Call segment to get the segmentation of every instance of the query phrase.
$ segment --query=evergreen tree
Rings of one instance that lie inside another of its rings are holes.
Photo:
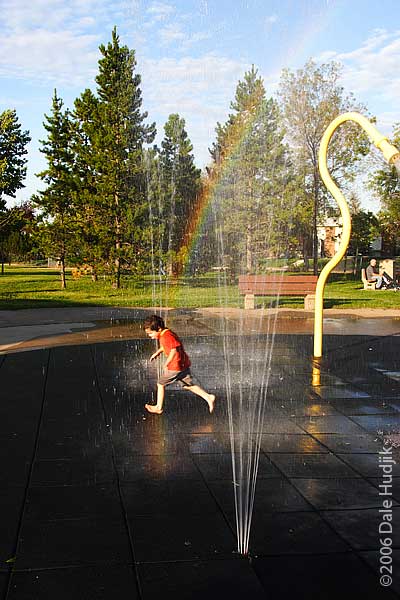
[[[216,194],[219,206],[218,211],[219,229],[223,238],[223,246],[230,251],[222,250],[232,272],[251,271],[259,268],[268,254],[279,253],[282,237],[282,213],[280,209],[285,196],[285,191],[289,175],[279,111],[277,104],[272,98],[267,98],[262,80],[253,65],[251,70],[245,73],[243,81],[239,82],[236,90],[235,99],[231,104],[232,111],[225,125],[217,124],[217,139],[211,151],[214,161],[210,174],[216,185]]]
[[[30,203],[26,202],[7,210],[7,215],[9,218],[6,227],[6,235],[3,237],[4,241],[4,245],[2,248],[2,254],[6,256],[9,263],[13,260],[19,262],[29,260],[33,249],[31,235],[32,229],[34,225],[34,214]]]
[[[165,233],[163,243],[163,250],[168,258],[168,268],[169,274],[173,274],[182,258],[178,256],[180,249],[184,255],[185,249],[181,246],[184,242],[185,233],[192,214],[195,209],[195,201],[200,189],[200,170],[195,167],[194,158],[192,152],[193,148],[185,129],[185,120],[177,114],[171,114],[164,127],[165,135],[161,145],[160,161],[163,175],[163,198],[162,215],[165,225]]]
[[[32,198],[33,202],[40,210],[40,216],[41,224],[37,230],[40,245],[47,255],[53,255],[60,262],[61,287],[66,288],[65,264],[67,256],[72,254],[74,246],[75,218],[72,200],[74,186],[72,173],[73,169],[73,153],[71,149],[71,142],[72,128],[69,110],[63,111],[63,102],[55,89],[53,97],[51,115],[45,115],[44,127],[48,134],[47,139],[39,141],[42,145],[40,151],[45,155],[47,162],[47,168],[37,175],[45,182],[47,187]]]
[[[165,201],[165,193],[159,148],[155,147],[145,151],[144,157],[145,161],[146,187],[148,214],[148,222],[147,249],[146,253],[149,258],[149,266],[152,274],[161,276],[165,274],[165,253],[163,249],[163,243],[166,238]]]
[[[107,242],[109,234],[107,230],[107,223],[103,217],[107,211],[108,205],[98,191],[96,161],[96,130],[98,122],[98,100],[91,90],[87,89],[75,101],[72,115],[73,121],[73,126],[71,148],[74,155],[74,166],[73,170],[74,184],[73,198],[76,218],[77,236],[77,245],[75,249],[75,260],[78,265],[86,264],[90,266],[92,271],[92,278],[95,282],[108,257],[107,248]]]
[[[29,226],[33,220],[33,212],[29,203],[25,203],[11,208],[5,208],[0,214],[0,247],[1,275],[4,275],[4,264],[7,259],[11,263],[11,257],[19,252],[25,255],[30,251]]]
[[[28,131],[21,131],[21,127],[15,110],[5,110],[0,115],[0,242],[1,264],[1,273],[4,274],[4,264],[6,247],[6,241],[16,222],[15,218],[16,210],[7,210],[5,196],[15,197],[15,192],[24,187],[23,181],[26,175],[27,151],[26,147],[31,138]]]
[[[93,145],[94,143],[96,162],[96,193],[101,199],[100,212],[105,234],[102,241],[107,250],[109,265],[112,269],[115,288],[120,286],[122,264],[127,265],[142,264],[144,251],[146,243],[148,211],[146,207],[143,144],[152,142],[155,136],[155,125],[145,125],[146,112],[141,112],[142,99],[140,87],[141,77],[134,73],[136,63],[134,51],[125,46],[120,46],[119,38],[114,27],[111,41],[107,46],[101,45],[100,50],[102,57],[99,61],[99,73],[96,78],[98,97]]]
[[[4,194],[15,198],[15,192],[24,187],[23,182],[26,175],[27,151],[26,147],[31,139],[28,131],[21,131],[21,127],[15,110],[5,110],[0,115],[0,211],[5,208]]]

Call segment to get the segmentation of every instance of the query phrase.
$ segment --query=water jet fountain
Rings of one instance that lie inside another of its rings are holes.
[[[215,264],[218,283],[220,317],[215,319],[214,327],[219,335],[222,358],[222,364],[216,364],[221,375],[218,388],[212,391],[219,396],[220,406],[226,405],[229,428],[237,544],[237,552],[249,558],[249,542],[253,513],[265,415],[268,406],[269,427],[273,424],[274,408],[270,393],[271,365],[275,343],[278,295],[272,298],[264,309],[252,315],[250,330],[244,314],[235,320],[229,317],[228,309],[231,305],[229,267],[232,244],[242,243],[237,255],[241,261],[240,266],[245,273],[251,261],[246,253],[246,244],[242,241],[255,232],[249,230],[242,233],[243,240],[239,241],[222,230],[227,201],[240,201],[243,194],[243,184],[239,181],[234,157],[228,156],[209,178],[194,210],[193,221],[189,224],[183,244],[189,259],[196,256],[196,245],[201,237],[197,234],[201,228],[214,232],[218,253]],[[381,149],[387,159],[400,169],[400,156],[398,150],[389,144],[364,117],[355,113],[347,113],[334,120],[327,130],[321,143],[320,156],[320,169],[322,179],[338,203],[343,216],[344,227],[339,251],[321,272],[317,286],[314,331],[314,360],[311,366],[312,386],[320,386],[320,378],[322,350],[322,312],[324,287],[328,276],[344,255],[350,236],[351,223],[346,201],[327,171],[326,160],[328,144],[336,128],[346,120],[356,121],[367,131],[377,147]],[[159,312],[163,313],[171,298],[170,294],[175,294],[176,286],[169,287],[168,280],[160,273],[159,260],[162,251],[152,237],[151,244],[153,275],[153,307],[159,305]],[[279,202],[272,204],[266,212],[259,204],[259,199],[255,194],[253,207],[246,209],[254,211],[253,220],[255,227],[265,218],[269,219],[269,239],[263,241],[266,248],[270,243],[274,248],[275,257],[285,256],[285,244],[274,239],[278,216],[283,207]],[[241,138],[232,143],[232,154],[247,152],[244,132],[240,131]],[[151,223],[156,223],[156,213],[161,211],[155,193],[153,199],[149,198]],[[271,160],[267,168],[274,170],[274,164]],[[245,129],[251,127],[251,123],[245,122]]]
[[[324,267],[319,276],[316,291],[314,333],[314,359],[320,359],[322,355],[323,317],[323,295],[326,282],[330,273],[343,257],[350,241],[351,225],[351,219],[346,199],[330,175],[327,166],[327,154],[329,142],[337,128],[342,124],[348,121],[352,121],[360,125],[371,139],[374,144],[383,154],[388,163],[393,165],[400,174],[400,151],[387,140],[366,117],[356,112],[347,112],[334,119],[325,131],[321,141],[319,153],[319,168],[321,177],[327,188],[338,203],[343,219],[343,230],[339,250]]]

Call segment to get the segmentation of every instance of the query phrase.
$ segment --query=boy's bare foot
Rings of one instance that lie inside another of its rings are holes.
[[[209,412],[212,413],[214,409],[215,401],[215,395],[209,394],[209,399],[207,400],[209,407]]]
[[[161,415],[163,412],[163,410],[158,408],[157,405],[153,405],[145,404],[145,407],[148,412]]]

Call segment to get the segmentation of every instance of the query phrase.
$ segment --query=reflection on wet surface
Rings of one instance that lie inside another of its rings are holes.
[[[244,564],[236,556],[231,445],[224,373],[223,337],[203,329],[201,335],[194,335],[194,327],[184,341],[200,383],[218,395],[215,411],[211,416],[202,400],[173,385],[167,392],[163,416],[146,414],[143,403],[153,401],[158,368],[147,360],[154,349],[154,341],[139,338],[139,327],[132,338],[103,340],[100,344],[67,346],[3,356],[0,365],[3,396],[0,437],[7,455],[2,474],[12,511],[4,503],[0,524],[14,522],[14,530],[0,539],[0,551],[11,557],[20,524],[16,568],[46,570],[115,563],[130,543],[140,569],[166,569],[168,565],[220,564],[225,560]],[[250,550],[261,558],[253,557],[251,566],[262,560],[313,557],[313,566],[331,551],[333,557],[343,550],[348,562],[364,540],[365,532],[373,528],[380,503],[378,454],[389,436],[395,436],[400,419],[399,381],[387,374],[397,374],[400,368],[400,337],[374,338],[355,336],[326,336],[327,353],[320,366],[320,386],[312,386],[312,335],[277,333],[268,373],[265,413],[258,429],[261,448]],[[239,342],[232,331],[229,346],[233,404],[258,402],[264,378],[265,334],[247,335]],[[242,421],[236,441],[255,439],[255,423]],[[379,540],[376,535],[368,541],[369,550],[379,552]],[[399,466],[394,465],[394,480],[399,480]],[[393,448],[393,457],[399,462],[399,449]],[[245,356],[238,357],[239,346],[246,349]],[[399,502],[397,483],[392,498]],[[22,491],[27,494],[15,499],[12,494]],[[363,569],[358,581],[365,581]],[[90,335],[101,329],[82,332]]]
[[[63,345],[90,344],[102,342],[145,338],[141,321],[125,318],[85,323],[47,324],[17,327],[7,327],[0,329],[0,353],[8,351],[25,350]],[[247,336],[265,334],[271,331],[271,315],[250,315],[243,312],[226,315],[214,316],[209,314],[169,316],[168,325],[184,337],[228,334],[233,336],[245,331]],[[354,336],[360,335],[383,336],[400,334],[400,318],[362,318],[344,315],[324,318],[324,335]],[[275,326],[276,333],[295,335],[313,334],[314,317],[293,313],[279,313]]]

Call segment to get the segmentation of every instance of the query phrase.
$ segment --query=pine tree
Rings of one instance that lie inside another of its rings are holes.
[[[4,274],[4,267],[6,239],[10,231],[10,224],[14,223],[15,211],[6,209],[6,201],[4,196],[8,196],[15,197],[15,192],[24,187],[23,181],[26,175],[26,166],[27,160],[25,157],[27,153],[26,147],[31,138],[28,131],[21,131],[21,127],[15,110],[5,110],[0,115],[0,243],[1,265],[1,273]]]
[[[108,248],[107,252],[109,265],[112,270],[115,287],[120,287],[122,265],[140,264],[143,258],[148,212],[145,199],[145,182],[143,144],[152,142],[155,136],[155,125],[144,125],[148,112],[141,112],[142,99],[140,87],[141,77],[134,73],[136,63],[134,51],[125,46],[120,46],[119,38],[114,27],[111,41],[107,46],[101,45],[100,50],[102,57],[99,61],[99,73],[96,78],[98,98],[94,144],[96,157],[96,187],[98,196],[102,199],[100,207],[101,215],[107,236],[103,241]]]
[[[224,259],[233,272],[244,271],[250,272],[258,268],[269,253],[277,253],[280,242],[278,220],[282,216],[279,209],[283,201],[287,175],[286,154],[278,106],[272,98],[267,98],[262,80],[253,65],[251,70],[245,73],[243,81],[238,82],[234,101],[230,104],[234,112],[230,114],[225,125],[217,124],[217,140],[210,152],[215,161],[211,171],[211,177],[215,180],[219,206],[219,221],[224,247],[229,249]]]
[[[163,245],[166,235],[165,202],[165,194],[164,183],[161,164],[160,152],[156,145],[151,149],[146,150],[144,154],[146,181],[146,190],[148,214],[148,227],[146,233],[147,247],[146,254],[149,259],[147,267],[149,267],[153,275],[161,276],[165,274],[165,253],[163,249]]]
[[[44,127],[48,134],[47,139],[39,141],[42,145],[40,151],[45,155],[47,162],[47,168],[37,175],[45,182],[47,187],[32,198],[33,202],[40,210],[41,225],[36,229],[40,244],[45,252],[57,258],[60,264],[61,287],[66,288],[65,264],[67,256],[72,253],[74,246],[74,239],[76,222],[72,202],[74,188],[73,175],[73,153],[71,149],[71,140],[72,128],[69,110],[63,110],[63,102],[55,89],[53,97],[51,115],[45,115]]]
[[[180,259],[178,255],[179,251],[186,252],[182,247],[187,227],[194,209],[195,202],[200,190],[200,171],[194,164],[193,148],[185,129],[185,120],[177,114],[171,114],[164,127],[165,134],[162,144],[160,159],[163,181],[163,219],[165,223],[165,234],[163,242],[163,249],[167,256],[169,274],[173,274],[176,270]]]
[[[103,267],[107,257],[107,243],[108,237],[107,224],[103,217],[107,210],[107,204],[99,193],[98,188],[96,164],[97,160],[96,151],[96,129],[98,121],[98,100],[91,90],[87,89],[75,101],[72,115],[73,121],[73,130],[71,148],[74,155],[74,166],[73,170],[74,182],[74,204],[77,223],[78,243],[75,250],[75,258],[78,265],[90,265],[93,281],[97,280],[99,272]]]
[[[15,192],[24,187],[23,182],[26,175],[27,151],[26,147],[31,139],[28,131],[21,131],[21,127],[15,110],[5,110],[0,115],[0,210],[4,209],[5,205],[4,194],[15,198]]]

